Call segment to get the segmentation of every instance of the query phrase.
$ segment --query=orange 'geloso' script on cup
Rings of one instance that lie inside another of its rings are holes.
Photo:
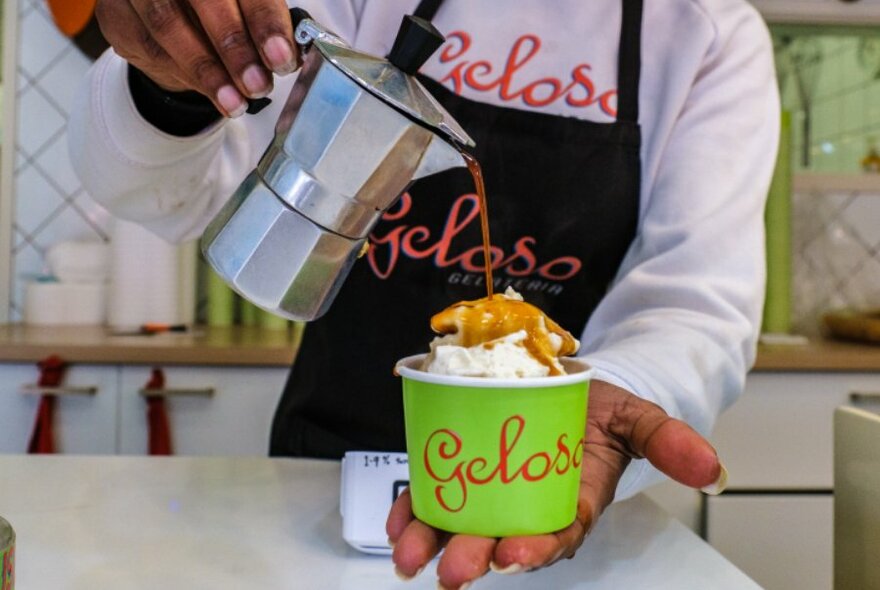
[[[423,452],[424,467],[430,478],[439,483],[433,490],[438,503],[446,511],[457,512],[463,509],[467,503],[469,486],[481,486],[497,481],[503,485],[508,485],[520,479],[526,482],[538,482],[553,474],[562,475],[572,468],[579,468],[582,460],[584,439],[579,439],[569,446],[567,434],[563,433],[556,438],[555,449],[537,452],[527,456],[516,465],[511,465],[511,457],[526,427],[526,419],[517,414],[506,419],[500,429],[498,458],[496,463],[490,464],[490,458],[478,456],[467,459],[466,442],[455,432],[446,428],[436,430],[428,437]],[[446,484],[453,484],[450,489]]]

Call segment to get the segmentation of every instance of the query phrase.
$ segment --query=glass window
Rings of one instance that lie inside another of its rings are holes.
[[[793,155],[796,170],[838,173],[857,173],[870,164],[869,156],[880,138],[880,29],[790,28],[777,27],[773,31],[777,68],[783,107],[792,113]]]

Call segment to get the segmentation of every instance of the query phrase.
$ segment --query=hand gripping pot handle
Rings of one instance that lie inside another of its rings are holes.
[[[246,111],[249,115],[255,115],[261,112],[272,103],[272,99],[265,97],[260,98],[247,98],[248,107]],[[297,8],[291,8],[289,11],[293,29],[295,30],[304,19],[311,19],[311,15],[303,9]]]

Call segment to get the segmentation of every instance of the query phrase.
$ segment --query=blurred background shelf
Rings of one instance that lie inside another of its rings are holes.
[[[816,25],[839,25],[862,26],[880,23],[880,1],[874,0],[862,0],[858,2],[845,2],[838,0],[751,0],[768,22],[775,23],[807,24]]]
[[[66,326],[46,327],[9,324],[0,326],[0,369],[6,363],[34,363],[56,354],[69,363],[155,365],[226,366],[280,368],[287,372],[295,357],[299,338],[296,330],[273,330],[239,326],[221,327],[198,326],[185,333],[168,333],[145,336],[114,335],[108,329],[98,326]]]
[[[860,174],[801,172],[793,175],[793,191],[801,193],[852,193],[875,194],[880,196],[880,174]]]

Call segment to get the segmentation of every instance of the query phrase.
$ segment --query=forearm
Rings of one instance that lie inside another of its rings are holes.
[[[742,393],[746,373],[753,363],[763,303],[765,268],[763,213],[778,142],[780,109],[772,58],[772,47],[764,25],[751,8],[732,7],[740,17],[725,20],[676,119],[658,162],[656,175],[643,190],[647,203],[640,220],[639,231],[614,284],[593,315],[583,336],[585,356],[599,368],[599,377],[660,405],[670,415],[683,420],[706,436],[720,413]],[[644,462],[633,463],[618,490],[618,498],[634,494],[655,480]]]

